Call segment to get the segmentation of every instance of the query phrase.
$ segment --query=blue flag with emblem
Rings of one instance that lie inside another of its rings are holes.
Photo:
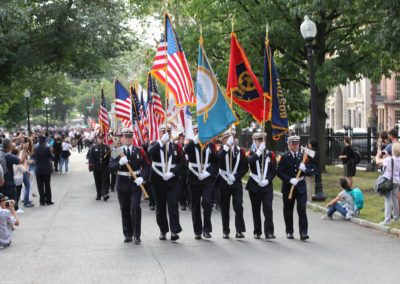
[[[229,104],[226,96],[219,84],[204,50],[203,45],[203,40],[201,37],[199,45],[198,70],[197,74],[196,87],[197,113],[198,136],[200,144],[203,148],[212,139],[220,134],[229,128],[231,124],[235,124],[239,123],[238,119]]]
[[[278,75],[271,50],[269,44],[269,39],[265,43],[265,50],[264,73],[264,81],[263,90],[271,100],[271,109],[268,120],[271,120],[273,139],[275,140],[279,140],[280,136],[288,130],[288,124],[286,108],[286,99],[284,98]]]

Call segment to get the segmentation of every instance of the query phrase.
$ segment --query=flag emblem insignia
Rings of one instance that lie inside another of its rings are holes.
[[[213,108],[217,101],[218,95],[217,85],[212,73],[207,69],[199,65],[198,71],[197,80],[202,83],[198,85],[197,95],[198,93],[197,110],[197,115],[203,114]]]
[[[236,68],[238,76],[238,89],[233,92],[233,94],[237,100],[249,102],[256,99],[260,98],[260,96],[256,89],[253,79],[248,71],[245,66],[244,61],[236,66]]]

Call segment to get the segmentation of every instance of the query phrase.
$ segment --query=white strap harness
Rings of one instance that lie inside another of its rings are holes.
[[[160,176],[162,177],[165,174],[171,171],[170,170],[170,169],[175,168],[176,165],[172,165],[172,155],[169,157],[168,162],[167,168],[165,168],[165,164],[164,153],[162,149],[160,147],[160,156],[161,162],[152,162],[152,167],[155,172]],[[161,167],[162,169],[162,173],[158,168],[156,167]],[[166,146],[166,149],[169,145],[169,141]],[[168,172],[167,170],[168,168]]]
[[[130,176],[128,177],[132,176],[130,172],[120,171],[118,171],[118,175],[125,176]],[[134,171],[132,172],[136,175],[139,175],[140,174],[140,170],[136,171]]]
[[[261,181],[266,179],[266,176],[268,169],[270,158],[269,160],[268,151],[267,153],[267,157],[265,161],[265,165],[263,174],[261,175],[260,164],[258,159],[256,162],[257,174],[254,173],[250,171],[250,177],[254,179],[256,182]]]
[[[229,174],[228,168],[229,170],[229,160],[228,153],[230,152],[227,152],[225,156],[225,160],[226,170],[219,169],[219,173],[226,182],[230,181],[227,175]],[[240,152],[240,148],[239,151],[235,165],[231,173],[231,174],[235,175],[240,161],[240,157],[241,153]],[[233,149],[232,150],[233,152]]]
[[[201,173],[201,168],[200,157],[199,152],[197,148],[195,148],[196,159],[196,163],[189,162],[189,168],[193,174],[199,177],[200,171]],[[204,172],[210,165],[208,162],[210,152],[210,148],[208,147],[207,147],[205,155],[205,161],[203,167]],[[197,171],[196,169],[197,167]]]

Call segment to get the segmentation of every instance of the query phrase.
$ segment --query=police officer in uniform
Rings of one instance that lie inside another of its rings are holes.
[[[108,194],[110,180],[109,177],[109,168],[110,155],[106,153],[108,153],[110,148],[104,144],[104,136],[101,132],[97,136],[97,144],[93,145],[89,151],[89,157],[88,155],[89,163],[89,170],[93,171],[93,174],[95,182],[97,194],[96,200],[100,200],[102,196],[104,201],[106,201],[110,198]]]
[[[160,134],[161,140],[152,142],[148,149],[148,155],[151,160],[152,168],[150,174],[150,183],[156,202],[156,217],[157,223],[160,229],[160,240],[166,240],[166,233],[171,229],[171,240],[174,241],[180,238],[179,237],[178,233],[182,231],[179,221],[179,216],[178,201],[180,197],[180,191],[181,181],[178,176],[184,166],[185,160],[182,147],[170,140],[170,126],[168,127],[168,131],[165,131],[165,124],[160,127]],[[169,223],[168,225],[167,210],[167,204],[168,206]],[[165,162],[165,152],[167,148],[167,159]]]
[[[208,239],[211,238],[212,227],[211,223],[212,203],[213,187],[214,181],[213,176],[218,170],[216,160],[216,145],[212,142],[208,143],[202,151],[199,142],[198,135],[196,135],[193,140],[188,141],[184,148],[184,149],[188,156],[188,166],[189,170],[187,176],[187,182],[191,194],[192,210],[192,218],[195,236],[195,239],[201,239],[201,235],[203,232],[203,237]],[[202,223],[200,204],[202,205],[203,211],[204,223]]]
[[[136,245],[141,242],[141,209],[140,204],[142,192],[139,186],[143,183],[144,180],[141,176],[141,171],[145,163],[145,154],[142,148],[133,145],[133,131],[128,128],[124,128],[122,131],[123,136],[121,140],[123,149],[125,156],[110,160],[110,170],[117,172],[116,189],[121,212],[123,232],[125,238],[124,242],[132,242],[132,236]],[[137,178],[138,179],[134,179],[125,164],[129,163],[130,166]]]
[[[259,240],[262,233],[261,220],[260,212],[262,207],[265,220],[264,223],[264,232],[266,239],[275,239],[274,231],[272,206],[273,194],[273,188],[272,181],[276,175],[276,161],[274,152],[266,150],[265,144],[263,141],[263,132],[257,132],[252,136],[258,149],[254,151],[250,151],[247,157],[250,170],[250,176],[246,188],[249,192],[250,202],[251,200],[254,228],[254,238]],[[264,156],[264,170],[262,167],[262,160]]]
[[[282,155],[277,168],[277,174],[282,180],[282,186],[281,191],[283,195],[283,209],[287,238],[289,239],[293,239],[293,214],[295,199],[297,202],[297,210],[299,218],[300,239],[303,240],[309,239],[308,232],[308,224],[306,212],[307,192],[306,184],[304,180],[304,175],[309,176],[311,175],[311,170],[307,160],[306,163],[302,163],[303,155],[299,150],[299,146],[300,136],[293,135],[288,137],[288,143],[289,151],[288,151]],[[295,186],[293,193],[292,199],[288,198],[292,185]],[[300,178],[296,178],[297,174],[300,169],[301,172]]]
[[[229,131],[226,131],[223,135],[222,141],[224,146],[217,152],[217,157],[219,170],[219,174],[216,182],[220,189],[221,211],[223,227],[223,238],[228,240],[230,231],[229,226],[230,199],[232,198],[233,208],[235,212],[235,216],[236,238],[244,238],[243,232],[245,232],[245,224],[243,216],[243,190],[241,178],[248,172],[248,164],[244,149],[234,144],[234,137],[230,135]],[[232,151],[232,165],[230,162],[230,154]]]

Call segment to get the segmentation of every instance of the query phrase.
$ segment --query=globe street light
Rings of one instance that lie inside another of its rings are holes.
[[[312,43],[317,33],[317,31],[315,23],[311,21],[307,15],[306,15],[303,22],[300,27],[301,33],[306,42],[308,63],[309,67],[310,84],[311,98],[311,137],[318,141],[318,115],[317,111],[318,103],[318,98],[316,93],[314,72],[313,61],[313,47]],[[320,171],[320,151],[317,151],[317,170],[318,174],[315,176],[315,194],[311,199],[318,201],[323,201],[327,198],[323,192],[322,183],[322,179]]]
[[[31,132],[30,124],[29,107],[29,103],[30,93],[28,89],[26,89],[24,93],[24,97],[26,98],[27,112],[27,118],[28,132],[28,136]]]
[[[44,101],[46,108],[46,137],[47,137],[49,133],[48,128],[48,108],[49,100],[47,96],[44,100]]]

